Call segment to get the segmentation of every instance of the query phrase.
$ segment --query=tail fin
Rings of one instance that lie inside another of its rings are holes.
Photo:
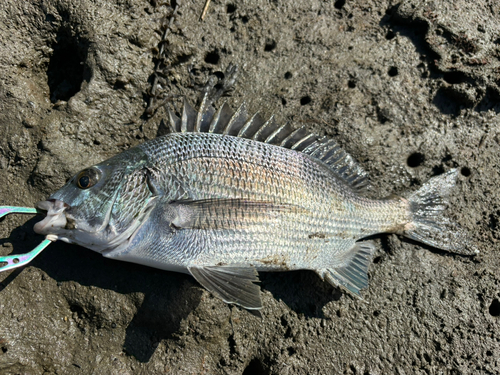
[[[448,198],[453,187],[455,186],[458,173],[457,169],[453,169],[441,175],[432,178],[419,189],[408,196],[411,214],[413,220],[406,226],[403,234],[407,237],[450,252],[465,255],[472,255],[479,252],[471,245],[468,233],[458,225],[442,214],[448,207]]]

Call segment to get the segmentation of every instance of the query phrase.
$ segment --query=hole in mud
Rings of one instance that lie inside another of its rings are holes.
[[[125,88],[126,83],[121,81],[116,81],[113,86],[113,89],[116,90],[121,90]]]
[[[392,40],[396,35],[393,30],[389,30],[386,34],[385,38],[388,40]]]
[[[277,44],[275,40],[267,40],[264,49],[264,51],[269,52],[273,51],[276,48]]]
[[[228,4],[226,8],[226,12],[229,14],[233,13],[235,12],[237,8],[235,4]]]
[[[433,104],[444,114],[455,116],[459,115],[460,109],[460,105],[456,99],[456,94],[449,88],[444,87],[440,87],[436,93],[433,99]]]
[[[388,74],[390,77],[394,77],[398,75],[398,68],[394,66],[392,67],[388,70]]]
[[[8,348],[4,346],[2,346],[1,349],[3,353],[6,353],[8,350]]]
[[[437,176],[442,174],[445,173],[445,169],[441,166],[436,166],[432,168],[432,176]]]
[[[247,16],[243,16],[241,19],[244,24],[248,23],[249,19]]]
[[[219,63],[220,57],[219,53],[218,52],[214,50],[215,51],[208,52],[205,57],[204,61],[209,64],[217,65]]]
[[[82,307],[78,305],[73,304],[71,305],[70,306],[70,311],[74,313],[79,317],[77,318],[82,318],[85,316],[85,312],[83,308]]]
[[[300,100],[300,104],[303,105],[307,105],[307,104],[311,103],[312,100],[310,96],[307,95],[303,97]]]
[[[217,72],[213,72],[213,76],[214,74],[218,79],[220,81],[224,79],[225,78],[225,74],[221,71],[215,71]]]
[[[450,71],[452,72],[448,72],[444,73],[443,78],[447,83],[452,84],[459,84],[467,81],[467,78],[465,74],[461,72],[457,71]]]
[[[377,118],[380,123],[383,124],[390,120],[391,116],[389,111],[385,108],[381,108],[378,106],[377,105],[376,110]]]
[[[378,256],[373,259],[373,263],[377,264],[381,262],[382,258],[381,256]]]
[[[50,58],[47,70],[48,85],[50,92],[50,99],[53,104],[60,100],[67,101],[73,96],[80,91],[81,85],[84,80],[85,67],[84,63],[87,53],[87,48],[86,43],[80,42],[74,37],[71,34],[70,28],[61,27],[58,31],[56,37],[56,42],[52,46],[53,52]]]
[[[284,78],[286,79],[290,79],[292,78],[292,74],[291,72],[287,72],[284,74]]]
[[[496,211],[498,212],[491,213],[489,216],[489,221],[488,225],[491,229],[493,233],[494,238],[497,238],[497,240],[500,236],[498,229],[499,227],[499,223],[500,211]]]
[[[497,317],[500,316],[500,302],[498,299],[494,299],[491,304],[489,308],[489,312],[491,316]]]
[[[266,375],[268,374],[265,369],[261,361],[255,358],[249,364],[244,370],[242,375]]]
[[[339,10],[343,8],[346,2],[346,0],[338,0],[334,3],[334,7]]]
[[[492,88],[486,88],[486,94],[481,101],[476,106],[475,110],[479,112],[493,110],[496,114],[500,113],[500,93]],[[498,80],[496,85],[500,86],[500,80]]]
[[[183,64],[189,61],[192,57],[192,55],[190,54],[180,54],[174,57],[174,64]],[[167,72],[167,70],[164,70],[164,72]]]
[[[282,105],[284,106],[288,103],[287,102],[285,98],[281,98]]]
[[[356,87],[356,83],[355,81],[351,79],[351,80],[348,81],[348,87],[350,88],[354,88]]]
[[[465,177],[469,177],[471,174],[471,170],[467,167],[462,167],[460,171],[463,176]]]
[[[425,160],[425,156],[422,154],[417,152],[410,155],[407,160],[407,165],[412,168],[414,168],[418,167],[423,164],[423,163]]]
[[[493,355],[492,351],[488,350],[487,352],[486,350],[486,356],[492,356]]]

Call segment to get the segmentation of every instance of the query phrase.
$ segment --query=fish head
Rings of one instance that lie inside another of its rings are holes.
[[[74,243],[99,252],[115,248],[129,239],[148,213],[148,208],[154,196],[147,182],[146,156],[137,149],[131,149],[103,162],[82,170],[75,175],[59,190],[50,196],[47,200],[38,203],[37,208],[46,211],[46,217],[34,226],[35,232],[44,235],[53,240],[60,240],[70,243]]]

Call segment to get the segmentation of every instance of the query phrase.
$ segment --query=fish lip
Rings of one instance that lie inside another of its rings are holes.
[[[34,229],[35,233],[46,235],[55,235],[58,230],[64,229],[67,223],[66,211],[72,207],[64,202],[60,200],[56,199],[49,199],[47,200],[38,202],[36,206],[41,212],[45,214],[45,218],[40,221],[34,225]]]
[[[56,209],[58,211],[71,208],[71,206],[64,202],[60,200],[56,199],[49,199],[47,200],[38,202],[35,206],[40,210],[48,212],[48,211]]]

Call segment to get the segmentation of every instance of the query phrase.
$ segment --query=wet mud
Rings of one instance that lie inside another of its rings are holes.
[[[349,0],[325,1],[212,1],[204,20],[199,21],[205,1],[180,1],[172,4],[140,0],[64,0],[24,1],[7,0],[0,5],[0,204],[33,206],[65,183],[77,171],[164,132],[165,103],[178,109],[184,96],[194,103],[209,76],[221,78],[230,62],[238,65],[241,72],[233,90],[219,102],[227,101],[234,109],[245,100],[250,109],[333,137],[367,169],[374,187],[370,195],[381,197],[417,188],[429,178],[456,167],[461,171],[449,214],[468,230],[481,253],[473,257],[453,255],[394,235],[375,236],[377,251],[369,272],[370,285],[358,299],[321,281],[312,271],[260,274],[263,302],[262,318],[224,303],[203,289],[189,276],[106,259],[87,249],[62,243],[52,244],[27,267],[0,274],[0,374],[500,374],[500,65],[500,5],[497,1]],[[28,252],[42,240],[32,229],[38,218],[11,215],[0,222],[0,255]],[[177,4],[176,14],[168,33],[164,31]]]

